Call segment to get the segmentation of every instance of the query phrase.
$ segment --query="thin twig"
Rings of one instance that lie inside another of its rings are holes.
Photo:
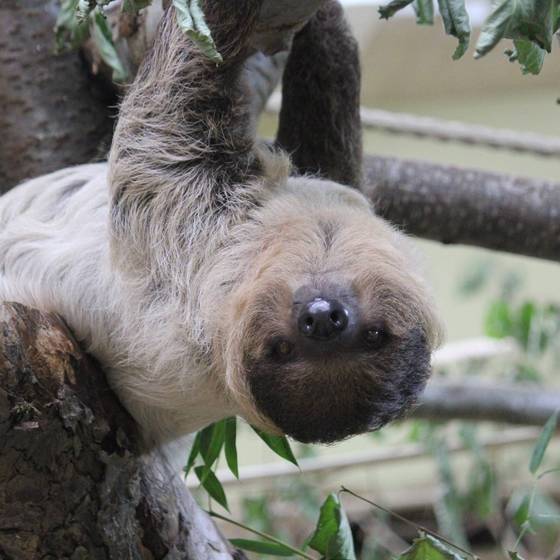
[[[317,560],[317,558],[309,555],[303,551],[292,546],[266,533],[259,531],[239,522],[212,511],[206,511],[211,516],[246,530],[269,541],[282,546],[304,559],[309,560]]]
[[[390,515],[404,523],[433,537],[442,541],[457,550],[469,556],[475,560],[481,560],[478,556],[467,550],[455,544],[436,532],[431,530],[408,519],[397,513],[378,504],[359,495],[343,486],[341,486],[340,493],[345,492]]]

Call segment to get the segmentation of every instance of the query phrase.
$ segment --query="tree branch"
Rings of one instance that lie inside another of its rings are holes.
[[[487,421],[523,425],[544,425],[551,415],[560,409],[560,392],[544,387],[500,384],[474,383],[449,383],[435,382],[429,384],[422,396],[419,404],[409,415],[413,418],[435,420],[450,420],[457,419],[477,421]]]
[[[206,514],[197,506],[180,476],[172,471],[161,452],[142,453],[136,426],[109,388],[98,366],[81,351],[60,319],[17,304],[0,304],[0,558],[89,558],[93,560],[161,558],[179,558],[187,560],[240,560],[244,555],[233,551]]]
[[[558,261],[560,257],[560,184],[549,181],[515,177],[469,169],[369,155],[365,160],[363,192],[374,204],[379,214],[412,234],[447,244],[459,243]]]

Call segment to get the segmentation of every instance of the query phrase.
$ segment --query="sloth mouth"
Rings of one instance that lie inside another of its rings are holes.
[[[430,373],[430,354],[423,336],[419,330],[411,332],[389,355],[374,357],[370,355],[346,356],[335,359],[316,361],[299,361],[271,366],[268,360],[253,363],[247,368],[249,385],[256,407],[286,434],[303,443],[331,443],[362,433],[375,430],[400,417],[412,406],[425,386]]]

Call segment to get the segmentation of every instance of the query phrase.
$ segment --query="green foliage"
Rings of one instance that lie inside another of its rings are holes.
[[[103,6],[107,4],[109,0],[62,0],[55,28],[56,47],[59,52],[70,49],[79,48],[85,40],[91,37],[97,46],[100,57],[112,71],[112,77],[115,82],[125,82],[128,78],[128,73],[119,57],[114,44],[111,31],[102,10]]]
[[[194,467],[194,471],[201,485],[211,498],[228,510],[228,505],[226,495],[221,483],[213,471],[223,451],[228,466],[235,477],[239,477],[238,461],[236,444],[237,432],[237,418],[228,418],[210,425],[198,432],[195,437],[186,465],[183,470],[186,477]],[[253,428],[262,440],[276,453],[281,457],[291,462],[297,466],[297,462],[287,439],[283,436],[272,436],[257,429]],[[197,461],[202,463],[195,467]]]
[[[535,474],[540,467],[546,451],[551,439],[555,432],[557,427],[558,412],[555,412],[549,419],[543,428],[533,451],[530,462],[529,468],[531,473]]]
[[[482,56],[488,52],[503,38],[527,40],[550,53],[553,33],[555,30],[553,24],[553,14],[557,3],[553,0],[501,0],[496,3],[492,12],[487,19],[482,29],[476,48],[476,56]]]
[[[513,334],[514,330],[514,322],[509,304],[502,300],[498,300],[492,303],[486,315],[485,322],[485,331],[486,335],[495,338],[504,338]]]
[[[472,424],[464,424],[460,429],[459,434],[462,442],[471,453],[472,457],[472,464],[467,481],[467,486],[462,499],[463,512],[476,512],[479,518],[483,520],[488,518],[498,510],[498,501],[495,474],[489,459],[485,451],[479,443],[478,430],[476,426]]]
[[[453,551],[436,538],[429,535],[422,535],[413,541],[412,546],[401,555],[397,556],[396,560],[462,560],[466,557],[459,555]]]
[[[434,9],[433,0],[414,0],[413,4],[412,4],[416,14],[416,22],[420,25],[433,25],[434,21]]]
[[[515,48],[506,50],[505,53],[510,62],[518,61],[522,68],[522,72],[525,74],[531,74],[535,75],[539,74],[542,68],[546,51],[537,45],[529,41],[520,39],[513,41]]]
[[[239,478],[238,458],[236,445],[237,431],[237,419],[233,417],[225,420],[225,455],[227,464],[234,477]]]
[[[61,0],[60,9],[55,28],[55,38],[58,51],[79,48],[90,36],[95,43],[100,56],[105,63],[112,71],[112,79],[118,83],[125,82],[129,77],[128,72],[120,58],[116,49],[111,32],[103,11],[109,0]],[[208,58],[218,64],[222,62],[222,57],[217,51],[206,22],[198,0],[173,0],[179,26],[186,33]],[[152,0],[124,0],[122,4],[122,11],[130,14],[134,14],[151,4]]]
[[[329,495],[321,507],[319,519],[315,530],[309,542],[309,546],[330,560],[355,560],[355,555],[353,541],[349,523],[338,496],[334,493]]]
[[[438,471],[441,493],[434,506],[434,510],[440,531],[443,535],[465,549],[468,545],[466,534],[463,523],[464,510],[462,497],[456,482],[454,471],[451,464],[449,449],[444,435],[435,430],[428,441],[428,445],[434,458]]]
[[[481,259],[469,263],[465,270],[461,274],[458,289],[459,295],[465,297],[470,297],[479,293],[488,286],[495,268],[493,260],[489,259]]]
[[[524,74],[538,74],[543,66],[545,53],[551,51],[553,34],[560,28],[560,0],[498,0],[483,26],[476,45],[475,57],[479,58],[489,52],[503,39],[512,39],[513,47],[505,51],[509,61],[518,61]],[[61,0],[61,8],[56,27],[56,40],[58,49],[79,47],[91,33],[104,61],[112,68],[114,81],[126,80],[126,71],[118,57],[111,37],[98,18],[108,0]],[[209,59],[218,64],[223,61],[207,25],[199,0],[172,0],[180,27]],[[469,48],[471,27],[465,0],[437,0],[446,33],[457,38],[459,43],[452,56],[455,60],[461,58]],[[415,9],[417,24],[432,25],[434,21],[434,0],[392,0],[378,9],[381,19],[388,19],[410,4]],[[151,4],[152,0],[123,0],[122,11],[134,14]],[[88,24],[91,13],[97,14]]]
[[[237,539],[230,539],[231,544],[237,548],[252,552],[268,555],[284,557],[293,557],[293,550],[285,546],[286,545],[271,542],[242,539],[235,538]]]
[[[225,437],[225,420],[222,420],[207,427],[200,431],[199,452],[204,461],[206,467],[211,468],[217,460],[224,445]]]
[[[391,0],[388,4],[379,7],[378,10],[381,19],[388,19],[394,15],[394,14],[412,3],[413,0]],[[432,9],[433,11],[433,4]]]
[[[295,466],[299,466],[288,441],[285,436],[277,436],[268,434],[254,427],[252,427],[255,432],[266,444],[271,450],[284,459],[294,464]]]
[[[490,52],[502,39],[513,39],[514,47],[506,52],[510,61],[518,61],[524,73],[538,74],[542,68],[545,52],[551,52],[553,34],[560,28],[560,0],[498,0],[494,5],[492,12],[485,21],[476,45],[475,54],[476,59]],[[464,0],[438,0],[438,2],[446,33],[459,39],[459,44],[453,55],[454,60],[460,58],[468,49],[471,30],[469,19]],[[429,24],[433,22],[433,5],[430,12],[431,0],[415,0],[414,6],[417,16],[417,22],[421,24]],[[379,8],[380,17],[387,19],[412,2],[407,0],[394,0]]]
[[[495,338],[512,337],[517,341],[521,349],[526,355],[526,361],[519,366],[520,377],[527,379],[540,377],[535,368],[536,361],[545,355],[557,341],[560,330],[560,307],[555,304],[546,303],[542,304],[529,300],[517,303],[511,298],[507,299],[503,298],[494,301],[488,310],[485,319],[485,333],[489,336]]]
[[[195,467],[194,471],[202,486],[211,498],[218,502],[224,508],[229,511],[229,508],[225,492],[222,485],[212,470],[204,466]]]
[[[61,52],[68,49],[77,48],[84,42],[89,35],[89,27],[87,21],[78,18],[77,12],[79,0],[62,0],[55,27],[55,38],[57,51]]]
[[[123,0],[122,10],[127,13],[136,14],[140,10],[150,5],[152,0]]]
[[[468,14],[463,0],[438,0],[439,8],[444,24],[444,28],[447,34],[451,35],[457,38],[459,43],[452,56],[454,60],[461,58],[467,50],[469,45],[471,28]]]
[[[176,11],[177,21],[180,27],[193,41],[208,58],[217,64],[223,62],[222,57],[217,50],[198,0],[171,0]]]
[[[112,76],[114,81],[118,83],[125,82],[128,77],[128,72],[124,67],[116,50],[106,18],[98,9],[92,11],[90,17],[91,21],[90,28],[92,37],[98,48],[99,53],[102,59],[112,70]]]

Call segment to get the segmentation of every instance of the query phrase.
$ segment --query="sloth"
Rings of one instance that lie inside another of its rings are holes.
[[[237,414],[266,433],[286,434],[302,442],[329,443],[378,428],[403,414],[413,404],[429,377],[431,352],[439,339],[439,327],[433,303],[406,237],[377,215],[358,189],[360,152],[357,93],[349,85],[359,75],[336,54],[337,44],[356,51],[338,4],[329,0],[296,37],[293,50],[299,49],[305,69],[291,55],[284,78],[285,102],[294,104],[282,110],[278,144],[271,147],[255,140],[244,79],[246,59],[253,53],[260,0],[208,0],[202,4],[223,64],[212,63],[179,28],[172,7],[164,15],[153,47],[144,60],[121,105],[108,162],[71,167],[24,183],[0,199],[0,297],[61,314],[82,344],[101,363],[115,392],[141,427],[147,447],[170,444],[217,420]],[[315,80],[315,94],[308,89],[290,90],[296,80]],[[312,48],[331,50],[318,67]],[[313,124],[327,121],[326,133]],[[334,105],[327,89],[340,97]],[[314,94],[317,106],[308,105]]]

